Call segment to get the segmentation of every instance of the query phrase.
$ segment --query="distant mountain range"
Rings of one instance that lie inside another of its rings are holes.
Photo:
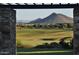
[[[23,23],[36,24],[50,24],[63,23],[73,23],[73,18],[70,17],[62,14],[53,13],[48,16],[42,19],[40,18],[38,18],[32,21],[22,21]]]
[[[43,19],[39,18],[33,21],[32,21],[28,23],[35,24],[50,24],[63,23],[73,23],[73,18],[69,17],[65,15],[61,14],[52,13],[52,14],[44,18]]]

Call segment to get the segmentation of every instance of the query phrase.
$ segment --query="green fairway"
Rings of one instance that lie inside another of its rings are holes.
[[[43,55],[47,55],[45,54],[50,55],[56,54],[59,55],[65,54],[64,55],[68,54],[72,54],[72,50],[60,50],[62,49],[58,50],[46,49],[32,49],[30,48],[34,47],[38,45],[42,45],[43,43],[47,43],[51,44],[49,43],[54,42],[59,43],[60,39],[66,37],[71,37],[69,38],[68,38],[64,41],[69,42],[70,42],[71,39],[72,41],[73,33],[72,29],[32,29],[26,28],[20,29],[16,28],[16,39],[17,47],[20,46],[22,46],[22,48],[17,48],[17,54],[25,55],[23,54],[27,55],[31,55],[29,54],[34,55],[34,54],[37,55],[41,55],[39,54]],[[47,40],[42,40],[44,39],[49,39]]]
[[[59,50],[55,51],[38,51],[26,52],[17,52],[17,54],[24,54],[28,55],[33,54],[38,55],[42,54],[41,55],[45,54],[46,56],[46,54],[49,55],[58,54],[56,55],[61,55],[70,54],[68,55],[72,54],[72,50],[62,50],[58,51]]]
[[[72,37],[73,35],[73,31],[70,29],[31,29],[25,28],[27,29],[20,29],[22,30],[18,29],[16,31],[16,37],[17,41],[16,39],[17,45],[20,41],[20,44],[25,46],[30,47],[34,46],[45,43],[45,42],[49,43],[54,42],[59,42],[61,38],[68,37]],[[71,41],[69,40],[73,38],[71,38],[67,39],[65,40],[67,41]],[[45,41],[47,40],[41,40],[44,39],[52,39],[48,41],[49,40]],[[32,44],[31,45],[31,43],[32,43]]]

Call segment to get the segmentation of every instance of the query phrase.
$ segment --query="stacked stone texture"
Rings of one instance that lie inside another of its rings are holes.
[[[15,38],[16,34],[16,28],[15,30],[16,26],[15,28],[16,18],[16,11],[10,8],[0,8],[0,54],[6,55],[7,54],[11,54],[9,55],[14,54],[16,54],[16,42]]]
[[[79,54],[79,7],[75,7],[77,8],[74,8],[74,37],[73,41],[74,43],[73,44],[74,54]]]

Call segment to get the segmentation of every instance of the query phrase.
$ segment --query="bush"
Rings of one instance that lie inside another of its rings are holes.
[[[21,41],[18,40],[16,43],[17,43],[17,48],[23,48],[23,46],[21,42]]]

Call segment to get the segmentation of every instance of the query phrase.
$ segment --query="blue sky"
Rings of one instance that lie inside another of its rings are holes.
[[[24,20],[31,21],[38,18],[42,18],[46,17],[52,13],[54,12],[55,13],[60,13],[66,15],[70,17],[73,17],[73,9],[69,8],[71,9],[67,8],[66,9],[62,8],[64,9],[16,9],[16,19],[19,20]]]

